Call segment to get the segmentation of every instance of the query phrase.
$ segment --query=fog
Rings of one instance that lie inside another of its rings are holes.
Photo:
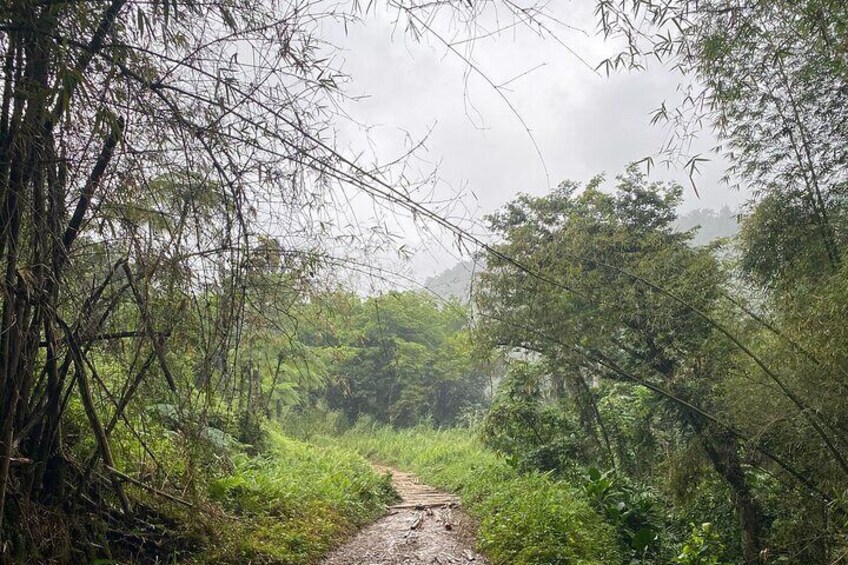
[[[424,177],[437,170],[437,179],[412,196],[453,219],[467,229],[483,234],[482,217],[498,208],[520,192],[542,195],[565,179],[585,181],[600,173],[611,179],[629,164],[655,154],[669,134],[668,128],[649,124],[651,112],[663,102],[679,99],[680,76],[658,65],[641,72],[618,72],[609,76],[593,69],[617,47],[599,36],[589,3],[563,3],[555,17],[572,27],[550,25],[556,39],[541,36],[522,26],[473,42],[463,42],[467,30],[458,27],[442,35],[457,49],[453,51],[431,34],[415,40],[391,11],[370,12],[362,23],[327,30],[339,49],[338,62],[350,78],[345,88],[350,97],[340,108],[351,118],[340,123],[336,133],[339,147],[370,162],[392,161],[423,139],[423,145],[409,164],[408,174]],[[726,166],[719,156],[706,154],[715,143],[710,131],[704,131],[690,152],[709,156],[696,178],[697,194],[685,170],[655,165],[650,178],[680,182],[686,191],[682,212],[698,208],[738,207],[747,197],[719,182]],[[421,280],[456,263],[459,255],[448,234],[422,235],[408,220],[389,218],[414,256],[406,268],[411,277]],[[506,21],[489,17],[480,35]],[[361,216],[372,214],[364,198],[358,204]]]

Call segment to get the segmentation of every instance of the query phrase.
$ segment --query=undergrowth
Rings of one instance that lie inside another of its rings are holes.
[[[379,517],[396,497],[388,477],[377,474],[363,457],[354,451],[331,445],[318,446],[288,437],[269,423],[261,428],[261,441],[250,447],[231,440],[214,456],[206,452],[206,460],[194,467],[192,488],[180,492],[168,487],[169,494],[128,482],[125,489],[132,505],[132,514],[128,516],[113,512],[106,526],[90,532],[88,523],[70,524],[59,529],[67,537],[77,530],[98,543],[87,544],[86,555],[76,555],[71,562],[144,564],[149,563],[200,565],[211,564],[293,565],[313,563],[364,525]],[[179,434],[164,434],[154,447],[163,452],[172,451]],[[161,473],[185,473],[185,468],[178,457],[173,465],[164,464]],[[36,554],[26,563],[47,563]]]
[[[423,428],[400,430],[360,423],[338,437],[311,438],[325,445],[341,445],[356,450],[365,457],[414,472],[426,483],[459,494],[467,511],[480,521],[479,548],[495,563],[523,565],[536,564],[552,564],[604,565],[621,562],[614,531],[596,512],[579,489],[541,473],[520,473],[479,443],[468,429],[435,430]]]
[[[388,478],[377,475],[363,458],[352,451],[333,446],[315,446],[289,438],[274,430],[268,428],[265,433],[265,447],[260,455],[251,456],[241,453],[233,457],[234,471],[209,484],[209,495],[230,519],[222,518],[216,521],[214,542],[192,558],[191,563],[251,563],[296,564],[313,562],[358,528],[379,516],[395,495]]]

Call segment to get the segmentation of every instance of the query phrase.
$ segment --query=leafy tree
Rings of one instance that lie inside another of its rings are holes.
[[[334,316],[333,330],[312,343],[323,348],[328,370],[327,400],[331,408],[340,409],[351,419],[364,415],[399,426],[414,425],[426,419],[439,426],[456,424],[463,413],[481,405],[485,400],[487,377],[482,367],[474,361],[473,352],[465,326],[465,314],[455,303],[440,308],[434,300],[415,292],[392,292],[360,301],[352,295],[347,298],[352,307],[348,317]]]
[[[581,193],[575,183],[566,183],[547,197],[522,196],[491,218],[491,225],[503,239],[495,250],[517,261],[523,268],[489,255],[489,268],[481,277],[478,305],[486,322],[480,332],[492,345],[533,352],[543,357],[551,368],[550,377],[570,398],[595,455],[588,463],[621,464],[616,455],[629,449],[612,449],[611,442],[625,439],[619,434],[611,434],[599,408],[597,381],[627,382],[648,387],[663,399],[677,432],[665,437],[666,446],[673,448],[675,438],[698,444],[715,472],[727,482],[733,494],[743,534],[745,559],[754,564],[762,547],[761,512],[743,463],[742,448],[736,436],[709,414],[721,408],[717,392],[728,369],[729,343],[699,312],[716,312],[726,276],[709,250],[688,245],[691,234],[674,231],[675,209],[681,197],[681,187],[647,183],[645,176],[632,168],[618,179],[614,194],[602,192],[600,177],[589,183]],[[599,435],[608,439],[604,450],[600,448]],[[641,465],[655,463],[659,453]],[[662,284],[661,293],[653,284]]]
[[[844,409],[844,331],[832,316],[844,313],[845,186],[846,170],[846,61],[843,37],[848,16],[844,2],[821,0],[790,2],[597,2],[604,31],[623,38],[627,48],[606,63],[608,67],[641,67],[652,57],[686,73],[691,81],[678,108],[662,105],[653,120],[671,123],[673,133],[663,151],[667,160],[684,158],[692,174],[704,156],[687,154],[692,139],[703,124],[713,125],[719,137],[717,149],[731,162],[727,180],[748,191],[752,198],[741,231],[739,265],[749,287],[736,286],[731,302],[740,321],[745,320],[745,341],[759,353],[741,357],[727,387],[727,406],[738,425],[785,461],[791,460],[800,481],[816,492],[817,502],[799,502],[805,515],[818,517],[816,525],[798,520],[784,530],[784,546],[804,538],[805,561],[827,563],[831,538],[827,510],[838,504],[846,476]]]

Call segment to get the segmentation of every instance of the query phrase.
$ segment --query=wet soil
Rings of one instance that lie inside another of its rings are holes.
[[[388,509],[386,516],[361,531],[351,541],[337,549],[323,561],[322,565],[395,565],[430,564],[447,565],[451,564],[484,565],[488,563],[483,556],[474,551],[475,524],[462,510],[456,497],[420,483],[414,475],[379,466],[378,471],[391,473],[393,483],[402,500]]]

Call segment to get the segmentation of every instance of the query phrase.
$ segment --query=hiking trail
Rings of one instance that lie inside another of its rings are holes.
[[[403,565],[424,564],[447,565],[452,564],[487,565],[488,561],[474,550],[475,523],[461,510],[457,497],[422,484],[414,475],[390,468],[375,465],[377,472],[391,473],[393,486],[401,496],[401,501],[389,507],[385,516],[359,532],[353,539],[336,549],[323,561],[321,565]]]

